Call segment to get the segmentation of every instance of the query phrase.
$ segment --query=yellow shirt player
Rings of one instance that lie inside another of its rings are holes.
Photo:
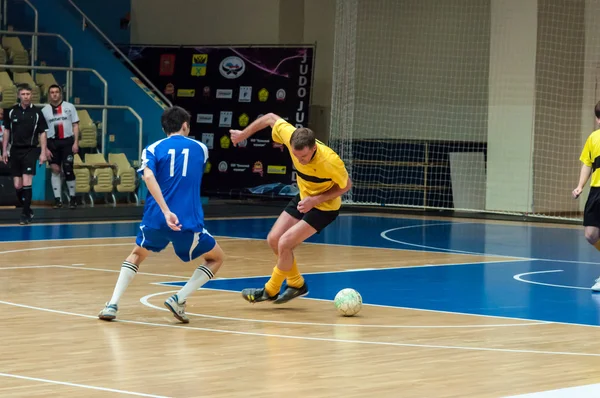
[[[585,207],[583,221],[585,237],[588,242],[600,251],[600,149],[600,130],[595,130],[587,139],[580,157],[581,162],[583,163],[580,174],[579,183],[572,193],[574,198],[578,198],[582,192],[585,185],[591,175],[590,192]],[[596,122],[600,125],[600,101],[595,108]],[[600,278],[598,278],[592,288],[593,291],[600,291]]]
[[[268,235],[267,242],[277,256],[277,262],[270,279],[263,288],[250,288],[242,290],[242,296],[251,303],[269,300],[277,304],[282,304],[308,293],[308,287],[298,270],[296,260],[292,250],[310,237],[319,232],[337,218],[341,204],[341,196],[352,188],[352,183],[342,160],[334,151],[316,139],[313,131],[303,127],[297,128],[272,112],[259,118],[242,131],[230,130],[232,144],[236,145],[266,127],[272,127],[272,141],[285,145],[288,149],[297,172],[297,180],[299,193],[287,206],[277,220]],[[280,290],[285,279],[288,287],[280,295]]]

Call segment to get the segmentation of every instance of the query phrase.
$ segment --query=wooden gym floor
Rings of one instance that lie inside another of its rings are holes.
[[[264,239],[275,218],[220,219],[207,221],[207,229],[217,237],[228,257],[217,278],[188,299],[189,325],[180,325],[163,306],[163,301],[189,278],[195,265],[180,263],[170,248],[147,259],[122,300],[117,322],[100,322],[95,316],[111,295],[122,261],[130,253],[137,228],[136,223],[31,225],[0,227],[0,397],[103,397],[114,396],[181,397],[501,397],[513,396],[550,397],[558,389],[567,396],[600,396],[600,340],[596,338],[600,321],[600,297],[588,289],[600,274],[600,254],[584,241],[581,228],[467,220],[345,215],[295,252],[310,289],[308,297],[280,306],[245,303],[238,292],[244,287],[262,286],[275,263]],[[347,318],[337,315],[331,300],[345,286],[360,291],[365,304],[358,316]]]

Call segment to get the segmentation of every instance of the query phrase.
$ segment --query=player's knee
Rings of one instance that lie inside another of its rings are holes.
[[[273,250],[277,252],[278,248],[278,244],[280,239],[280,235],[270,232],[267,237],[267,241],[269,245]]]
[[[288,234],[285,234],[279,238],[277,248],[279,253],[280,252],[288,250],[293,250],[295,246],[295,241],[292,236]]]
[[[585,233],[585,237],[588,242],[592,245],[595,245],[600,239],[600,235],[599,233],[600,231],[596,229],[592,229],[594,230],[586,230]]]
[[[73,165],[74,159],[73,155],[69,155],[63,163],[63,172],[65,176],[65,180],[67,181],[71,181],[75,180],[75,177],[73,169]]]

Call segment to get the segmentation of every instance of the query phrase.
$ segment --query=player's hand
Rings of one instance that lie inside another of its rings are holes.
[[[2,158],[2,162],[6,164],[8,164],[8,153],[4,152],[6,153],[3,153]]]
[[[308,212],[317,205],[317,200],[313,197],[306,197],[298,203],[297,208],[301,213],[306,213]]]
[[[165,212],[165,219],[169,228],[170,228],[175,231],[179,231],[181,230],[181,226],[178,219],[177,215],[171,212],[167,212],[166,214]]]
[[[46,151],[46,158],[49,160],[51,160],[53,157],[52,153],[48,148]]]
[[[577,199],[579,197],[583,190],[584,189],[580,187],[576,187],[572,192],[573,198]]]
[[[77,154],[79,150],[79,147],[77,143],[74,143],[72,147],[72,152],[75,154]]]
[[[43,150],[42,153],[40,155],[39,160],[39,164],[41,165],[47,161],[47,157],[45,152]]]
[[[234,146],[237,146],[237,144],[244,140],[244,134],[243,132],[239,130],[232,129],[229,131],[231,136],[231,140]]]

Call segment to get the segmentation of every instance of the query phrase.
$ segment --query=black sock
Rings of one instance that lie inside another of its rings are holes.
[[[16,194],[18,201],[19,205],[22,206],[23,206],[24,201],[23,200],[23,188],[19,188],[21,189],[16,189]]]
[[[32,187],[30,186],[23,186],[23,213],[29,215],[31,212],[32,192]]]

